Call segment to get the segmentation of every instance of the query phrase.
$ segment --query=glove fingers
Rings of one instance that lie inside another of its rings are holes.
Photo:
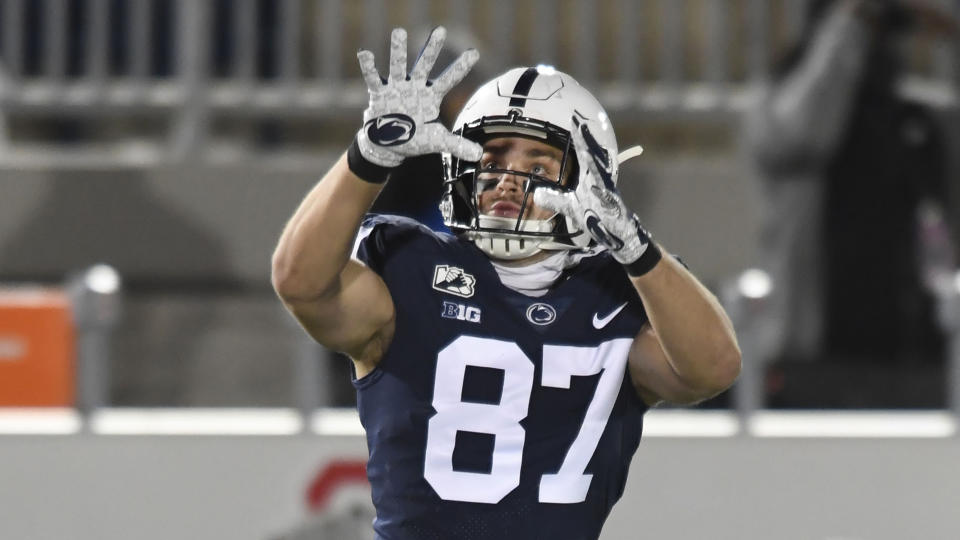
[[[445,95],[452,88],[461,82],[479,58],[479,53],[474,49],[469,49],[461,54],[451,65],[440,74],[434,82],[433,87],[435,91],[438,95]]]
[[[591,187],[599,183],[598,181],[599,177],[593,158],[587,148],[586,142],[582,134],[580,125],[574,121],[574,127],[571,131],[571,135],[573,139],[573,144],[577,159],[577,161],[581,168],[579,175],[576,191],[582,197],[592,197],[592,192]]]
[[[581,183],[583,183],[584,176],[583,172],[587,172],[594,178],[599,178],[597,167],[589,150],[585,139],[581,130],[585,125],[574,118],[573,128],[571,131],[574,149],[576,154],[577,160],[581,167],[585,167],[585,171],[581,172]]]
[[[576,202],[572,193],[564,193],[555,189],[542,187],[534,190],[534,203],[539,207],[559,213],[577,220],[577,216],[575,210]]]
[[[582,201],[595,211],[603,214],[608,218],[616,219],[629,213],[613,183],[609,172],[601,170],[602,164],[598,164],[597,160],[603,159],[595,155],[586,139],[590,135],[585,123],[575,121],[572,135],[578,161],[582,167],[576,192]],[[594,142],[594,147],[599,149],[598,145]]]
[[[444,27],[438,26],[432,30],[425,44],[413,66],[410,75],[411,80],[426,80],[438,57],[446,37],[446,31]]]
[[[367,85],[368,92],[378,92],[382,88],[383,84],[375,65],[374,55],[371,51],[365,50],[359,50],[357,56],[361,70],[362,75]]]
[[[587,165],[587,170],[597,181],[602,183],[602,187],[611,191],[616,191],[610,160],[617,157],[606,155],[603,149],[590,132],[587,121],[580,121],[574,116],[573,121],[574,129],[572,135],[578,163]]]
[[[390,57],[389,80],[392,84],[406,79],[407,52],[407,32],[402,28],[394,28],[391,33],[391,50]]]
[[[479,161],[483,153],[482,146],[475,142],[452,133],[446,130],[446,128],[439,124],[433,124],[429,136],[432,141],[435,141],[430,150],[433,152],[448,152],[460,159],[471,162]]]

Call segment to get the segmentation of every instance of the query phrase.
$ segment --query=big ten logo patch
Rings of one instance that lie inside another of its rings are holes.
[[[442,317],[445,318],[475,323],[480,323],[481,319],[481,309],[475,306],[447,301],[443,301]]]

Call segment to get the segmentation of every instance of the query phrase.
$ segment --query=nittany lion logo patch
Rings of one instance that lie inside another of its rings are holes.
[[[549,304],[539,302],[530,305],[526,311],[526,316],[528,320],[534,324],[541,326],[548,325],[556,320],[557,316],[557,313],[555,308]]]
[[[459,267],[444,265],[436,265],[433,281],[433,289],[465,298],[473,297],[475,290],[476,278]]]
[[[416,130],[416,125],[412,118],[403,114],[396,113],[381,116],[368,121],[365,127],[368,139],[373,143],[380,146],[393,146],[401,144],[411,140]]]

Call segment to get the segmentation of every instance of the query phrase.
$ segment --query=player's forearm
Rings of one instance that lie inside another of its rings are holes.
[[[630,278],[643,301],[649,320],[659,339],[671,366],[681,380],[703,400],[731,386],[740,372],[740,354],[732,324],[717,300],[702,284],[673,257],[665,256],[654,268],[642,276]]]
[[[350,171],[345,154],[334,165],[302,202],[284,229],[272,259],[272,279],[274,287],[280,296],[286,299],[301,300],[320,298],[337,286],[339,276],[348,261],[361,220],[382,188],[382,184],[374,184],[362,181]]]

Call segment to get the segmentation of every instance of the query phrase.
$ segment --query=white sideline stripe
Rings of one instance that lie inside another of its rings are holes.
[[[748,424],[749,433],[756,437],[850,438],[941,438],[950,437],[956,434],[956,420],[946,411],[803,411],[779,412],[759,411],[752,416]]]
[[[303,425],[302,419],[295,409],[122,409],[102,409],[94,412],[90,419],[91,431],[96,434],[107,435],[291,435],[301,432]]]
[[[82,420],[79,414],[74,409],[62,408],[0,408],[0,435],[69,435],[78,433],[82,425]]]
[[[740,423],[735,414],[725,411],[655,410],[650,411],[644,416],[643,431],[643,437],[731,437],[738,434],[740,427]]]
[[[346,408],[330,408],[316,410],[312,415],[310,423],[312,432],[318,435],[343,436],[365,436],[365,431],[359,420],[358,412],[354,409]]]
[[[958,435],[958,422],[949,411],[757,411],[747,423],[747,434],[759,438],[945,438]],[[295,409],[200,409],[184,408],[150,409],[115,408],[97,410],[89,418],[91,433],[102,435],[293,435],[303,431],[304,421]],[[741,433],[741,425],[735,413],[728,411],[668,410],[655,409],[645,415],[643,437],[692,437],[715,438],[733,437]],[[63,408],[0,408],[0,435],[68,435],[80,433],[84,419],[76,410]],[[354,408],[331,408],[313,411],[307,423],[311,433],[327,436],[363,436],[365,432]]]

